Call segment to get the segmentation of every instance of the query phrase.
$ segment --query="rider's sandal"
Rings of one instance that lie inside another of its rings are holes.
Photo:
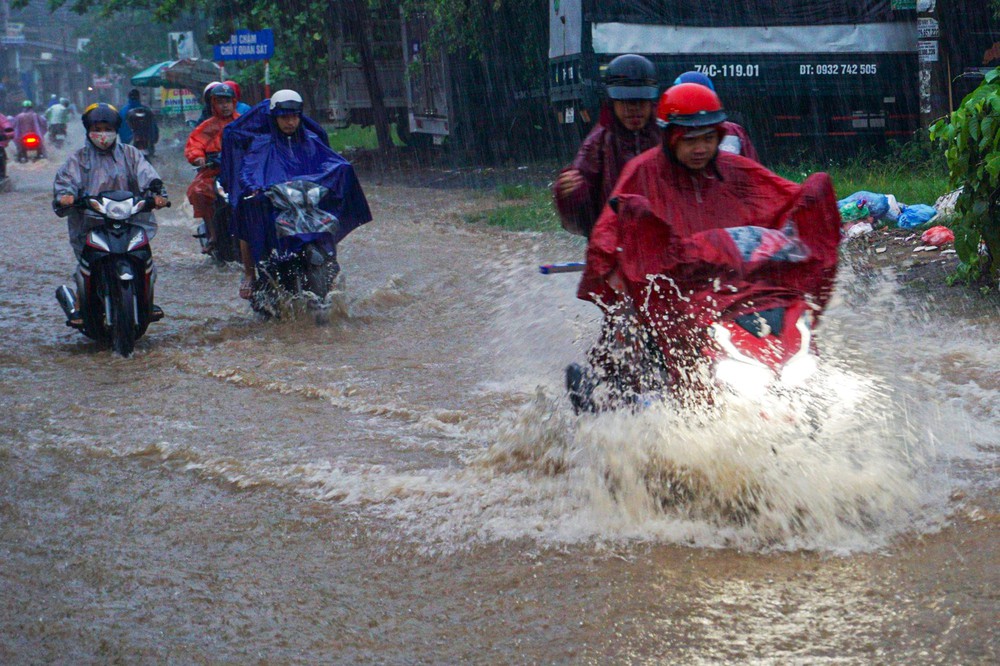
[[[248,300],[252,298],[253,290],[254,278],[246,276],[244,276],[241,281],[239,291],[239,296],[244,299]]]

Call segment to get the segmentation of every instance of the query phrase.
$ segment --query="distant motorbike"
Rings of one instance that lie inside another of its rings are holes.
[[[339,221],[335,216],[318,206],[328,192],[327,188],[312,182],[297,180],[274,185],[268,188],[266,195],[277,212],[275,223],[278,247],[270,257],[258,265],[258,277],[250,303],[254,310],[267,316],[280,316],[282,303],[304,299],[308,308],[317,313],[317,322],[322,323],[329,309],[333,286],[340,271],[337,259],[335,235],[339,229]]]
[[[36,161],[44,156],[44,148],[41,136],[35,133],[25,133],[17,143],[17,158],[18,162],[24,163],[30,160]]]
[[[50,139],[54,147],[61,149],[65,142],[67,134],[67,129],[65,124],[58,124],[54,123],[49,126],[48,133]]]
[[[216,176],[214,184],[216,194],[212,218],[201,222],[194,237],[198,239],[203,249],[215,260],[223,263],[239,261],[240,256],[238,239],[233,235],[230,222],[232,215],[228,195]],[[195,168],[198,172],[208,169],[220,170],[220,156],[218,152],[206,154],[206,162],[203,166]],[[211,237],[215,239],[214,243],[210,242]]]
[[[153,259],[146,231],[132,220],[141,213],[153,210],[155,204],[152,196],[138,197],[127,191],[104,191],[95,196],[82,195],[72,206],[100,220],[101,224],[89,231],[79,262],[80,313],[83,321],[77,328],[88,337],[111,346],[112,350],[124,357],[131,356],[136,340],[144,334],[149,324],[162,318],[162,312],[153,308]],[[55,291],[57,299],[69,318],[75,313],[74,292],[64,284]]]

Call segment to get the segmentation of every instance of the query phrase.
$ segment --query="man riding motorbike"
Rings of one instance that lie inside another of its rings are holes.
[[[687,394],[703,395],[702,351],[707,345],[704,313],[716,311],[738,294],[741,298],[778,286],[802,292],[818,314],[829,298],[836,269],[839,218],[830,178],[825,174],[814,174],[801,185],[787,181],[749,159],[719,150],[726,114],[717,95],[708,87],[688,82],[671,87],[661,96],[656,119],[662,131],[662,147],[648,150],[627,164],[589,238],[585,271],[577,296],[602,306],[627,298],[636,305],[633,322],[644,332],[655,331],[655,342],[646,335],[640,345],[655,345],[669,375],[671,388],[693,389]],[[807,261],[786,264],[759,284],[748,278],[739,263],[725,270],[706,258],[723,254],[723,240],[712,234],[735,227],[781,230],[788,225],[790,212],[794,212],[798,232],[810,251]],[[568,386],[574,403],[593,410],[589,392],[593,387],[582,383]],[[634,394],[645,391],[641,370],[626,380]]]
[[[214,236],[214,228],[210,221],[215,212],[214,204],[217,194],[215,188],[215,179],[219,173],[218,164],[208,164],[208,160],[213,158],[217,160],[222,146],[223,128],[240,116],[235,111],[235,94],[230,87],[217,83],[205,94],[212,109],[212,116],[197,126],[190,134],[185,147],[185,157],[189,163],[200,169],[187,190],[188,201],[192,204],[195,216],[206,221],[206,228],[209,234],[208,242],[203,252],[210,253],[217,240]]]
[[[63,98],[57,103],[51,106],[45,111],[44,116],[48,126],[48,133],[50,138],[57,147],[62,147],[60,142],[66,138],[67,128],[71,113],[69,107],[69,99]]]
[[[81,255],[91,223],[83,212],[71,207],[80,195],[94,195],[107,190],[129,191],[138,196],[154,193],[156,207],[161,208],[168,203],[162,181],[156,171],[138,149],[116,140],[121,117],[116,108],[106,103],[96,103],[87,108],[81,117],[87,138],[84,146],[70,155],[56,173],[53,186],[54,206],[58,215],[66,216],[71,247],[77,257]],[[83,326],[79,299],[84,287],[79,265],[73,277],[77,287],[74,295],[76,306],[67,323],[78,328]],[[153,213],[140,213],[137,221],[150,239],[155,235],[157,227]],[[159,318],[163,316],[162,310],[154,305],[154,317]],[[154,273],[150,282],[156,282]]]
[[[572,233],[589,237],[590,232],[626,162],[642,152],[659,144],[660,135],[653,118],[654,105],[659,96],[655,68],[649,60],[640,55],[626,54],[611,60],[605,73],[605,85],[607,100],[602,107],[599,120],[581,145],[573,162],[558,175],[554,185],[555,202],[564,228]]]
[[[273,209],[263,194],[272,185],[298,179],[315,183],[329,189],[329,195],[319,206],[337,217],[338,230],[331,242],[335,245],[354,229],[372,219],[366,199],[351,164],[329,147],[326,142],[311,129],[319,127],[302,116],[303,104],[301,95],[291,90],[280,90],[246,116],[247,124],[258,121],[257,114],[267,113],[259,124],[260,129],[247,150],[238,177],[238,186],[230,196],[237,199],[234,217],[236,234],[240,240],[241,256],[245,274],[240,286],[240,297],[251,299],[257,263],[267,258],[277,246]],[[243,192],[247,197],[235,195]]]
[[[642,152],[660,144],[660,134],[653,115],[655,102],[659,96],[655,67],[649,60],[640,55],[626,54],[611,60],[605,73],[606,102],[602,106],[599,120],[582,144],[572,164],[560,173],[554,185],[555,203],[564,228],[572,233],[588,237],[625,164]],[[591,363],[607,371],[613,366],[621,366],[612,373],[621,376],[634,361],[628,350],[635,346],[625,324],[632,305],[623,297],[614,303],[608,302],[600,338],[591,354]],[[593,382],[594,378],[582,365],[572,364],[567,368],[567,383],[570,387]]]
[[[25,100],[22,104],[23,111],[13,118],[14,137],[18,162],[28,161],[22,139],[29,134],[36,134],[40,139],[45,135],[47,128],[46,120],[34,111],[33,104],[30,100]],[[38,151],[40,157],[45,157],[44,142],[40,141]]]

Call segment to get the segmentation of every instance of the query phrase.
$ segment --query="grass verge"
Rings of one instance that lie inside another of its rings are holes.
[[[328,135],[331,148],[338,153],[349,152],[355,150],[374,150],[378,148],[378,141],[374,126],[363,127],[358,125],[351,125],[345,128],[335,128],[330,125],[324,125]],[[390,128],[393,143],[397,146],[405,145],[398,136],[394,124]]]
[[[551,191],[547,188],[528,185],[503,185],[494,190],[493,195],[497,202],[497,207],[468,215],[464,219],[470,223],[484,223],[514,231],[554,231],[562,229],[553,205]]]
[[[947,170],[941,158],[920,147],[915,150],[907,144],[888,150],[884,156],[866,155],[838,164],[812,164],[780,165],[775,170],[779,175],[799,183],[812,173],[824,171],[830,174],[838,200],[861,190],[884,194],[893,194],[901,203],[933,205],[938,197],[950,191]],[[466,216],[466,221],[472,223],[484,223],[515,231],[555,231],[561,228],[552,200],[551,192],[548,188],[530,185],[504,185],[493,191],[496,207]]]

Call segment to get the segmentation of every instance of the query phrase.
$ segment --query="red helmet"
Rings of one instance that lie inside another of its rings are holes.
[[[671,126],[694,127],[704,127],[719,124],[726,120],[727,116],[719,98],[713,90],[705,86],[694,83],[682,83],[668,88],[661,96],[656,114],[658,126],[664,129]]]
[[[241,89],[238,83],[232,80],[227,80],[222,83],[231,88],[235,94],[236,100],[239,101],[241,97]]]

